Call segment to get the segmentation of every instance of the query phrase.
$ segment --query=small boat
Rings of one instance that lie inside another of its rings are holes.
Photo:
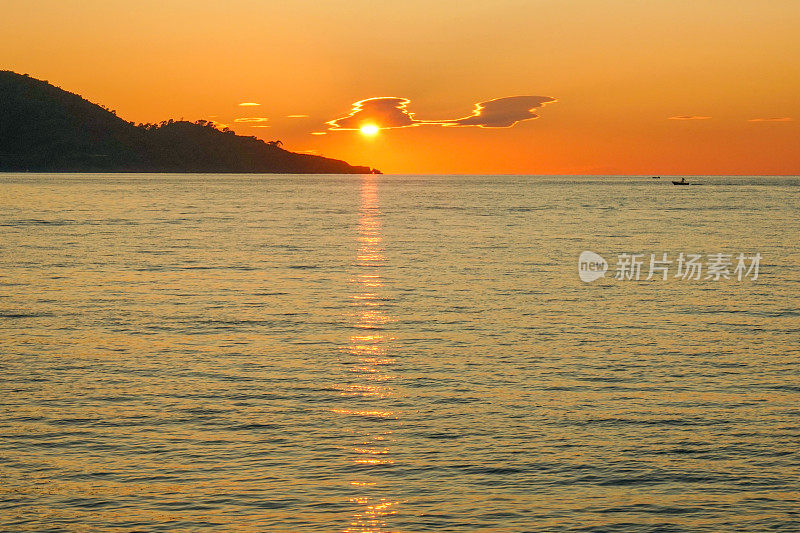
[[[660,176],[653,176],[652,179],[660,179]]]
[[[675,185],[687,185],[691,184],[684,179],[686,178],[681,178],[681,180],[679,181],[672,181],[672,184]]]

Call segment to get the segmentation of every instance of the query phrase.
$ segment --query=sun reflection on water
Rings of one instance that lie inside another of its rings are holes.
[[[386,265],[381,228],[377,176],[367,175],[361,179],[361,200],[357,239],[358,247],[353,265],[355,270],[352,282],[353,327],[360,331],[350,336],[348,344],[343,347],[343,362],[353,379],[339,386],[340,395],[352,401],[346,407],[334,409],[335,414],[354,418],[352,426],[356,431],[356,438],[350,448],[359,475],[349,481],[350,486],[366,492],[349,499],[356,507],[349,527],[343,531],[350,533],[381,533],[387,531],[386,517],[396,513],[401,502],[375,495],[382,487],[374,469],[386,468],[396,463],[392,456],[392,432],[386,423],[399,417],[394,410],[385,408],[385,400],[397,397],[397,392],[392,386],[393,375],[389,372],[396,362],[392,355],[392,337],[387,334],[385,328],[392,320],[387,311],[387,300],[381,291],[385,287],[381,270]]]

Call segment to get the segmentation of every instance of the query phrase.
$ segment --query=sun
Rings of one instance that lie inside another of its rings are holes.
[[[363,135],[368,136],[372,136],[376,135],[379,131],[379,127],[373,124],[366,124],[360,128],[360,131]]]

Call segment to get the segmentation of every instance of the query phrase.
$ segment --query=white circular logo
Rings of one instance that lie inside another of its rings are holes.
[[[605,276],[605,274],[608,268],[608,263],[599,255],[590,251],[585,251],[580,254],[578,262],[578,273],[581,280],[585,282],[591,282]]]

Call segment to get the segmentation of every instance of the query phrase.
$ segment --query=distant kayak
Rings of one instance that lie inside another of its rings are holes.
[[[652,179],[660,179],[660,176],[653,176]]]
[[[672,184],[675,185],[687,185],[691,184],[684,179],[686,178],[681,178],[681,180],[679,181],[672,181]]]

